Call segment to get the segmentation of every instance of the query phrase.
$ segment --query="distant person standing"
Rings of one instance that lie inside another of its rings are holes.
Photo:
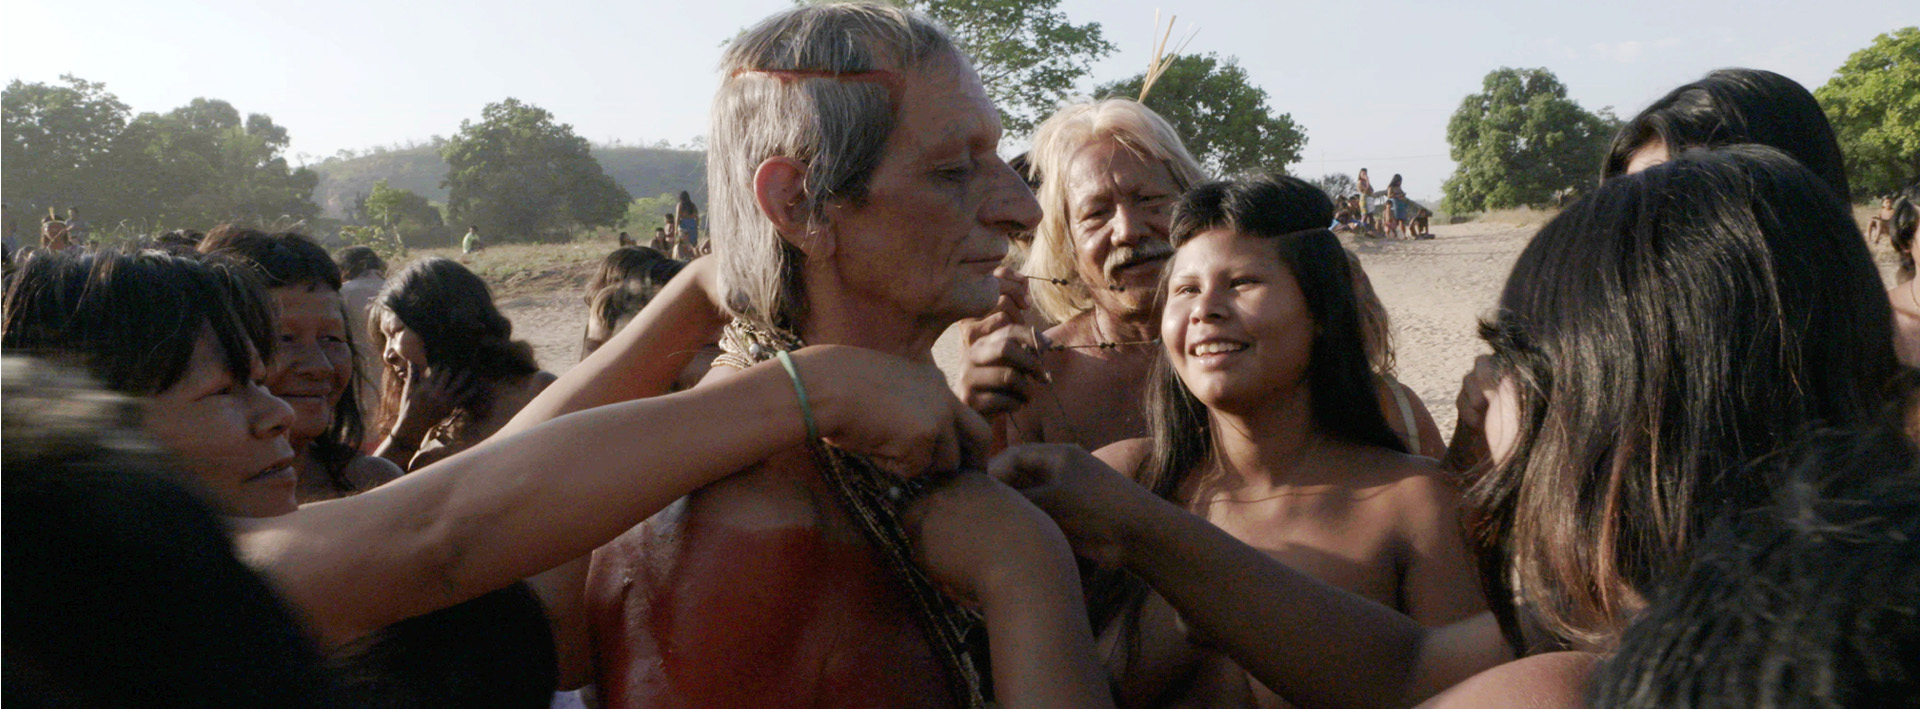
[[[71,249],[73,245],[67,224],[54,216],[50,209],[49,214],[42,218],[41,237],[41,247],[46,250],[56,252],[65,252]]]
[[[1359,170],[1356,181],[1356,188],[1358,192],[1359,207],[1361,222],[1367,227],[1373,227],[1374,223],[1371,210],[1372,200],[1374,190],[1367,169],[1363,167]]]
[[[69,208],[68,216],[65,221],[70,241],[74,244],[86,244],[90,230],[90,226],[80,218],[77,206]]]
[[[462,254],[474,254],[484,248],[484,244],[478,232],[477,226],[470,226],[462,240]]]
[[[686,249],[685,255],[675,255],[679,260],[690,260],[699,254],[699,212],[688,191],[683,190],[679,196],[679,202],[674,215],[674,220],[678,228],[679,239]]]
[[[1391,178],[1388,188],[1388,211],[1389,215],[1388,232],[1393,235],[1399,235],[1406,231],[1409,225],[1409,201],[1406,194],[1402,188],[1402,178],[1401,174],[1396,174]]]

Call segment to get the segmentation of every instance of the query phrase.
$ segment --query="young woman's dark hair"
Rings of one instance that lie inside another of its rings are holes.
[[[1618,649],[1595,674],[1589,693],[1590,706],[1634,709],[1685,706],[1752,707],[1912,707],[1920,696],[1920,499],[1920,469],[1916,468],[1912,442],[1890,427],[1858,431],[1824,431],[1796,447],[1793,455],[1765,461],[1761,474],[1776,480],[1767,505],[1719,519],[1700,543],[1697,557],[1686,574],[1666,581],[1624,635]]]
[[[676,217],[682,219],[698,216],[699,211],[688,191],[684,190],[680,192],[675,214]]]
[[[1309,350],[1308,385],[1313,423],[1328,436],[1405,453],[1405,445],[1389,426],[1375,395],[1375,378],[1366,353],[1357,300],[1344,248],[1325,226],[1332,221],[1333,203],[1320,189],[1292,176],[1275,175],[1203,184],[1186,193],[1175,207],[1169,235],[1176,249],[1202,233],[1220,228],[1271,242],[1276,256],[1294,274],[1316,331]],[[1207,407],[1190,392],[1163,352],[1156,357],[1144,400],[1152,448],[1139,469],[1139,482],[1161,497],[1184,507],[1192,502],[1182,497],[1186,484],[1212,456],[1213,435]],[[1094,574],[1089,609],[1096,633],[1145,599],[1146,585],[1124,575]],[[1165,303],[1171,269],[1166,269],[1156,299]],[[1130,627],[1124,629],[1130,662],[1137,633]]]
[[[1469,490],[1488,600],[1510,642],[1523,646],[1515,609],[1518,595],[1539,627],[1559,641],[1591,649],[1609,644],[1658,581],[1680,574],[1708,520],[1765,503],[1773,491],[1763,478],[1739,473],[1759,457],[1785,449],[1815,426],[1881,424],[1896,394],[1892,315],[1871,257],[1850,214],[1826,181],[1779,150],[1752,145],[1680,153],[1671,162],[1608,181],[1546,225],[1522,252],[1506,284],[1495,320],[1481,325],[1498,369],[1517,392],[1518,435],[1508,456]]]
[[[215,230],[197,246],[200,252],[225,256],[253,266],[263,285],[269,289],[298,286],[326,287],[337,293],[343,283],[337,266],[323,248],[302,235],[290,232],[270,234],[256,230],[223,225]],[[359,383],[368,373],[358,371],[356,356],[347,360],[353,369],[347,386],[334,407],[330,426],[312,442],[314,458],[327,473],[334,489],[343,492],[357,491],[358,487],[347,477],[346,468],[360,453],[365,434],[365,425],[358,395]],[[346,339],[349,351],[357,349],[356,338],[349,332]]]
[[[675,261],[654,248],[642,246],[624,246],[615,249],[606,256],[585,288],[583,300],[589,303],[607,286],[618,284],[632,277],[652,277],[656,264],[663,261]],[[665,284],[663,280],[656,285]]]
[[[1403,181],[1402,175],[1396,173],[1391,178],[1389,182],[1389,188],[1398,188],[1402,185]]]
[[[1920,232],[1920,205],[1910,196],[1902,196],[1893,203],[1894,215],[1888,225],[1889,242],[1898,259],[1897,279],[1902,282],[1913,280],[1916,270],[1911,248],[1917,232]]]
[[[253,355],[270,362],[276,342],[273,307],[252,268],[218,257],[183,257],[152,250],[133,253],[103,252],[82,256],[47,252],[27,262],[15,276],[5,296],[3,345],[10,353],[37,356],[57,361],[73,361],[109,389],[129,395],[152,396],[170,388],[184,377],[201,334],[210,331],[220,349],[221,361],[237,381],[251,381]]]
[[[1752,143],[1779,149],[1821,177],[1843,201],[1850,199],[1850,189],[1840,148],[1828,118],[1811,93],[1792,79],[1770,71],[1736,68],[1713,71],[1700,80],[1678,87],[1643,110],[1616,134],[1602,169],[1602,179],[1611,179],[1624,174],[1635,152],[1657,138],[1675,155],[1686,149]]]
[[[343,280],[352,280],[371,272],[383,272],[388,268],[386,263],[371,247],[361,246],[349,246],[339,251],[335,257]]]
[[[1297,178],[1282,175],[1204,184],[1191,190],[1176,204],[1169,235],[1176,249],[1203,232],[1220,229],[1273,242],[1276,257],[1294,273],[1316,331],[1309,353],[1308,382],[1314,423],[1329,436],[1404,452],[1404,444],[1389,426],[1374,396],[1374,375],[1367,356],[1358,305],[1346,255],[1337,238],[1323,228],[1332,220],[1332,202],[1321,190]],[[1211,456],[1211,438],[1206,407],[1189,391],[1164,355],[1156,358],[1145,404],[1153,450],[1142,467],[1140,482],[1165,499],[1185,504],[1178,496],[1185,480]],[[1158,298],[1164,302],[1166,288],[1163,281]]]
[[[486,282],[457,262],[440,256],[415,261],[389,279],[374,303],[399,319],[401,324],[421,338],[430,367],[468,372],[482,383],[494,383],[540,372],[530,345],[512,339],[512,324],[496,307]],[[383,382],[380,420],[376,428],[384,436],[392,426],[401,401],[405,377],[389,366]],[[459,407],[468,420],[484,419],[492,404],[492,386],[480,386],[481,399]],[[386,343],[375,318],[370,321],[371,347],[384,348]]]
[[[200,243],[206,235],[198,231],[183,229],[176,229],[164,233],[154,238],[154,248],[172,253],[181,254],[197,252]]]

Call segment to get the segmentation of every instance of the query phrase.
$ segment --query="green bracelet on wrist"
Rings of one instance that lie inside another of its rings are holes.
[[[787,352],[783,350],[776,352],[776,356],[790,377],[798,399],[809,445],[820,438],[815,420],[812,414],[807,394],[796,366]]]

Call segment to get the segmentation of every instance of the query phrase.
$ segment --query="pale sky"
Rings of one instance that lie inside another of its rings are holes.
[[[754,20],[790,5],[789,0],[698,0],[691,2],[352,0],[262,2],[258,0],[0,0],[0,77],[50,82],[65,72],[102,83],[136,111],[166,111],[199,96],[228,100],[244,113],[264,112],[290,131],[295,161],[314,161],[336,152],[452,134],[487,103],[513,96],[548,109],[590,141],[683,142],[704,133],[721,43]],[[1107,0],[1062,0],[1061,8],[1073,22],[1098,21],[1120,51],[1097,65],[1083,88],[1142,71],[1151,52],[1155,8],[1179,15],[1178,35],[1199,28],[1187,51],[1236,56],[1278,111],[1292,114],[1310,137],[1303,160],[1291,170],[1307,177],[1368,167],[1378,184],[1397,171],[1416,198],[1436,197],[1451,165],[1444,129],[1451,113],[1492,68],[1544,66],[1558,75],[1578,103],[1628,116],[1671,88],[1722,66],[1773,69],[1815,89],[1851,54],[1883,32],[1920,23],[1920,4],[1907,0],[1628,0],[1569,4],[1514,0],[1451,3],[1423,0],[1337,3]]]

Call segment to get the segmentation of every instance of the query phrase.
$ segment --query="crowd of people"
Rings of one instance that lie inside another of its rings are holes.
[[[1364,169],[1353,200],[1285,175],[1209,176],[1167,120],[1133,99],[1067,105],[1039,126],[1027,155],[1002,160],[998,114],[965,55],[933,21],[888,4],[801,5],[761,21],[728,44],[711,115],[707,231],[688,193],[647,246],[624,238],[588,283],[581,361],[560,377],[544,370],[475,273],[451,258],[419,258],[395,271],[364,246],[329,254],[305,235],[228,225],[159,235],[137,249],[10,253],[4,303],[6,701],[27,706],[544,707],[575,688],[594,706],[1628,706],[1912,707],[1920,697],[1920,305],[1912,280],[1919,193],[1888,201],[1883,230],[1901,259],[1900,284],[1886,291],[1849,206],[1845,169],[1827,119],[1806,89],[1770,71],[1725,69],[1673,90],[1623,127],[1592,189],[1530,239],[1479,331],[1490,351],[1463,378],[1450,437],[1395,373],[1388,317],[1359,259],[1332,230],[1380,211],[1383,230],[1425,231],[1395,175],[1381,210]],[[963,355],[951,379],[933,365],[934,341],[957,326]]]

